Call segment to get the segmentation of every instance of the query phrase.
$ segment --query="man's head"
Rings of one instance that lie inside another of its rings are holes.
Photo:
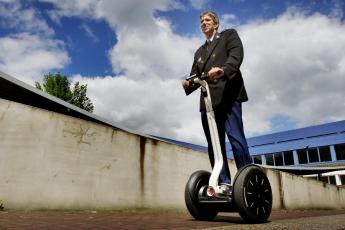
[[[200,24],[202,32],[204,33],[207,38],[208,38],[212,37],[213,33],[218,30],[219,26],[219,19],[216,13],[215,13],[211,11],[206,11],[200,14]]]

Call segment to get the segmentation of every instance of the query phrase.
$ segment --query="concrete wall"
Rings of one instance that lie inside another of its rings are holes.
[[[110,209],[114,210],[136,208],[185,209],[184,200],[184,186],[190,174],[199,169],[210,170],[207,154],[149,138],[114,129],[114,128],[5,100],[0,99],[0,198],[7,209]],[[333,186],[270,170],[267,172],[274,191],[274,209],[284,208],[288,209],[323,208],[345,208],[345,189],[340,190]],[[232,161],[229,168],[234,176],[236,170]]]
[[[197,169],[209,169],[207,154],[199,152],[114,129],[110,127],[43,110],[9,101],[0,98],[0,199],[4,201],[5,207],[15,209],[119,209],[137,207],[151,207],[180,208],[184,202],[183,198],[184,186],[189,175]]]
[[[305,178],[298,176],[273,170],[266,170],[273,190],[273,209],[285,209],[289,210],[298,209],[345,209],[345,189],[336,186],[311,179]]]

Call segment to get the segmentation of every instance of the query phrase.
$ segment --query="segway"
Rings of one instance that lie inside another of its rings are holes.
[[[194,172],[190,177],[186,185],[185,192],[185,202],[188,210],[193,217],[198,220],[213,220],[219,212],[238,212],[245,222],[250,223],[259,223],[266,222],[270,215],[272,208],[272,190],[268,179],[265,173],[259,166],[252,164],[247,165],[239,169],[234,179],[232,192],[226,194],[222,194],[218,183],[220,173],[223,166],[223,161],[216,123],[209,90],[208,84],[205,80],[209,77],[204,73],[202,76],[193,75],[187,78],[190,84],[197,84],[201,86],[202,95],[204,99],[207,114],[207,118],[210,131],[215,161],[212,173],[202,170]]]

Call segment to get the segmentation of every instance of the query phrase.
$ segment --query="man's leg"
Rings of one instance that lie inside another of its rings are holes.
[[[238,169],[248,164],[252,163],[252,161],[249,152],[248,147],[243,128],[241,103],[236,101],[233,105],[231,109],[228,111],[227,116],[225,123],[225,129],[231,145],[236,165]]]
[[[216,122],[217,126],[219,139],[222,152],[223,160],[223,167],[219,177],[219,182],[221,183],[230,184],[231,182],[230,172],[229,170],[226,152],[225,145],[225,129],[224,125],[225,113],[220,111],[215,111]],[[214,165],[214,155],[212,143],[210,134],[209,129],[206,112],[202,111],[201,113],[202,123],[204,131],[208,144],[208,148],[209,158],[211,163],[212,169]]]

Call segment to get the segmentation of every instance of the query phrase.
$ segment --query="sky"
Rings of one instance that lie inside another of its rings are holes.
[[[200,120],[199,105],[199,91],[187,97],[181,85],[182,79],[189,75],[195,50],[206,41],[199,27],[199,16],[202,11],[211,10],[218,13],[220,20],[220,30],[232,28],[237,30],[244,46],[244,59],[241,70],[250,100],[242,105],[245,134],[249,137],[331,122],[345,119],[345,23],[344,19],[345,1],[335,0],[279,0],[186,0],[182,1],[160,0],[25,0],[0,0],[0,70],[33,86],[36,81],[41,82],[45,74],[59,72],[69,77],[71,82],[79,82],[88,86],[88,96],[94,104],[94,114],[102,117],[120,127],[146,134],[164,137],[202,145],[206,144]]]

